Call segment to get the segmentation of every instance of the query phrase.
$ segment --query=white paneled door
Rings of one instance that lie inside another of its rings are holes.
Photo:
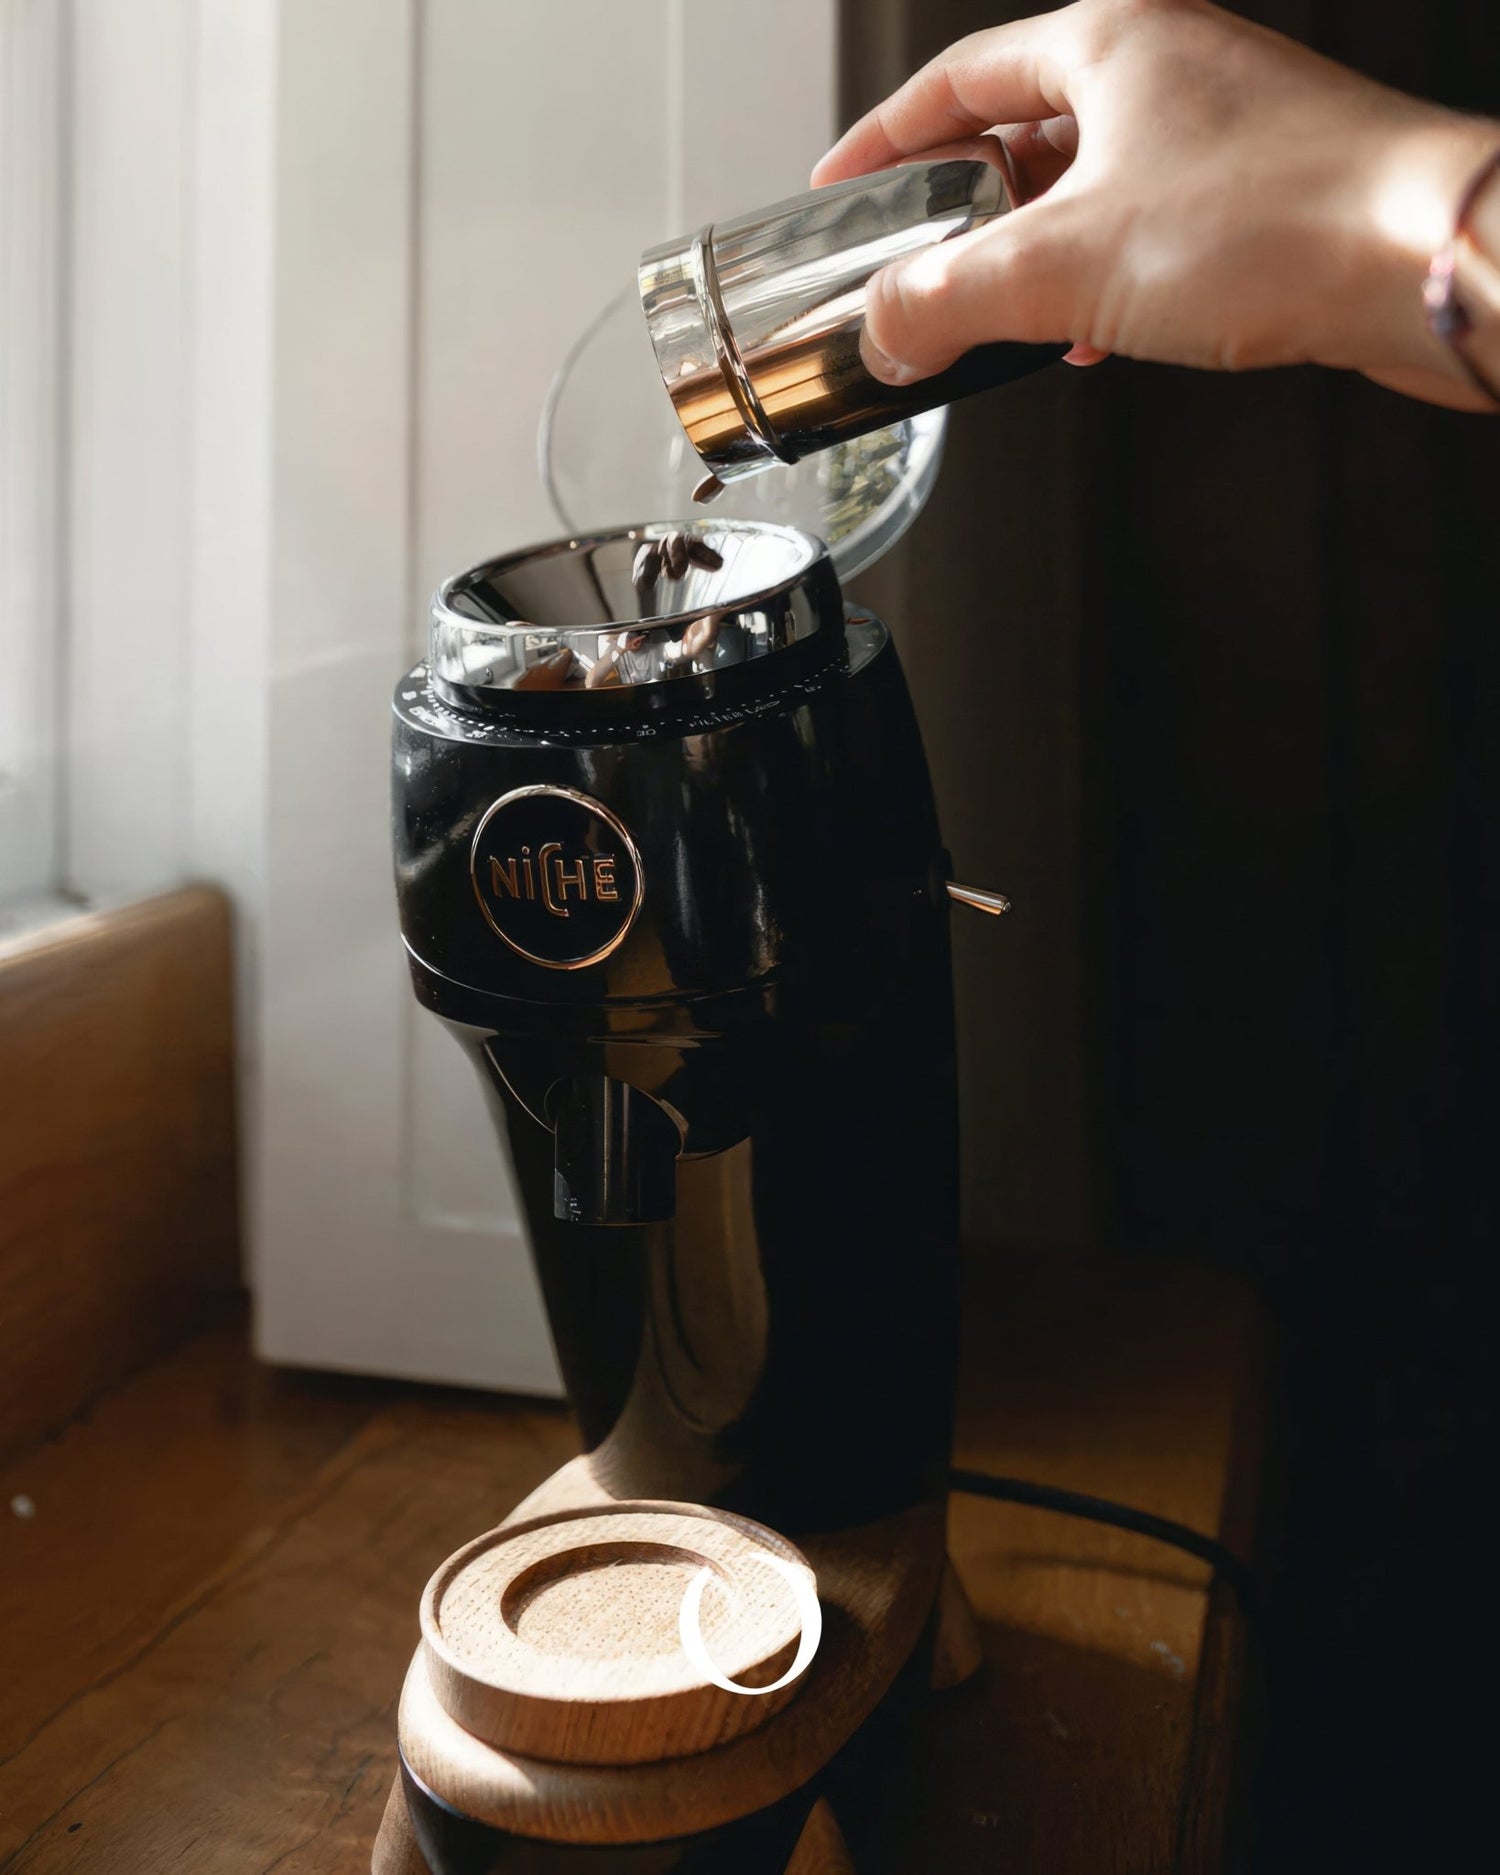
[[[640,249],[699,222],[798,190],[833,130],[834,0],[323,0],[316,6],[275,7],[271,243],[263,274],[273,286],[264,444],[270,485],[263,753],[260,875],[243,886],[256,947],[253,1236],[259,1348],[270,1358],[550,1393],[559,1384],[515,1203],[479,1091],[460,1052],[411,999],[395,924],[388,847],[388,696],[399,670],[421,652],[426,596],[444,573],[558,530],[535,470],[535,432],[549,380],[584,323],[632,277]]]

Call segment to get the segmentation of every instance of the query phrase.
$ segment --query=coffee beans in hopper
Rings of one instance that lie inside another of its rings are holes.
[[[665,579],[680,580],[692,565],[714,572],[723,566],[723,556],[704,540],[683,530],[673,530],[657,538],[643,542],[636,554],[632,569],[632,581],[643,604],[647,594],[658,582]]]

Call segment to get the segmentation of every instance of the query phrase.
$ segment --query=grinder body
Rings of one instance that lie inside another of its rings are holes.
[[[416,991],[473,1058],[513,1165],[560,1365],[584,1435],[618,1495],[690,1499],[750,1514],[790,1533],[866,1522],[942,1492],[953,1390],[957,1202],[955,1076],[946,868],[920,739],[894,648],[878,621],[857,613],[790,674],[775,657],[738,684],[677,701],[667,719],[626,692],[616,712],[579,725],[566,697],[467,711],[421,666],[397,686],[394,833],[402,925]]]

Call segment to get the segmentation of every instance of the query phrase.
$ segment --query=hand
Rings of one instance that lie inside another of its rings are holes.
[[[1072,342],[1069,362],[1088,365],[1114,352],[1156,362],[1233,370],[1309,362],[1357,370],[1398,390],[1460,407],[1487,408],[1448,349],[1428,334],[1421,315],[1421,283],[1432,254],[1448,238],[1463,185],[1500,141],[1500,127],[1394,93],[1282,37],[1198,0],[1081,0],[1063,10],[981,32],[952,46],[852,128],[814,170],[813,183],[826,184],[940,150],[988,145],[1007,170],[1019,208],[992,224],[898,262],[872,279],[867,294],[865,360],[878,378],[897,384],[933,374],[982,341]]]

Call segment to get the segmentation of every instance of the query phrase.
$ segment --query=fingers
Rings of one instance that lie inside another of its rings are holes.
[[[1061,115],[1045,121],[1013,125],[1006,128],[996,140],[1003,148],[1013,203],[1017,206],[1035,199],[1051,188],[1071,164],[1078,147],[1078,124],[1072,115]]]
[[[1004,339],[1038,343],[1067,342],[1082,325],[1081,244],[1075,237],[1079,205],[1046,202],[1018,211],[981,230],[940,243],[883,269],[868,283],[861,349],[868,369],[883,382],[902,385],[935,374],[977,344]]]
[[[1064,71],[1065,14],[1047,14],[991,29],[958,42],[920,70],[890,97],[854,125],[812,171],[815,187],[870,172],[1002,124],[1019,124],[1050,118],[1069,109]]]
[[[983,162],[1010,178],[1011,164],[1003,138],[995,133],[958,139],[922,152],[922,161],[968,160]]]

